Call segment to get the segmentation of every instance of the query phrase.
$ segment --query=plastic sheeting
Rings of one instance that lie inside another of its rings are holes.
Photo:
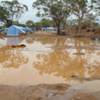
[[[25,32],[30,32],[32,30],[30,28],[26,27],[24,28]]]
[[[23,27],[16,26],[14,25],[10,27],[7,29],[7,35],[10,36],[18,36],[20,31],[23,33],[25,33],[25,31],[21,28]]]

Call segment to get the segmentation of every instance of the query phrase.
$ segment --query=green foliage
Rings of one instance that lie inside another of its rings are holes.
[[[34,23],[34,27],[40,28],[44,27],[48,27],[53,26],[53,22],[54,21],[50,20],[44,18],[39,22]]]
[[[5,7],[1,6],[0,7],[0,21],[6,23],[6,20],[9,14],[9,13]]]
[[[33,7],[37,8],[38,10],[38,14],[37,14],[40,18],[42,15],[42,17],[46,16],[52,18],[52,20],[53,20],[55,24],[58,29],[58,32],[57,30],[58,34],[60,34],[60,30],[59,30],[61,25],[66,19],[69,15],[70,11],[70,9],[66,7],[65,2],[64,4],[64,0],[37,0],[33,3]]]
[[[44,18],[44,19],[41,20],[42,27],[48,27],[52,25],[52,20],[49,20]]]
[[[95,7],[94,3],[95,5],[95,0],[65,0],[67,7],[69,7],[71,12],[71,15],[75,15],[77,20],[78,26],[78,31],[80,31],[81,26],[83,22],[88,16],[91,18],[90,20],[92,20],[92,18],[90,16],[91,15],[93,15],[93,11]]]
[[[41,27],[42,29],[42,25],[41,22],[36,22],[34,25],[34,27],[36,27],[40,29]]]
[[[27,25],[18,23],[17,25],[20,26],[25,27]]]
[[[95,6],[95,11],[100,18],[100,0],[95,0],[96,8]]]
[[[2,1],[1,4],[3,8],[3,10],[2,9],[0,9],[0,12],[6,12],[5,14],[2,14],[2,15],[0,14],[3,19],[2,20],[5,24],[7,24],[7,26],[9,26],[9,21],[11,26],[13,21],[15,20],[18,21],[18,19],[21,17],[21,15],[26,11],[28,10],[28,7],[25,5],[18,2],[17,0],[13,0],[13,1]],[[6,18],[5,17],[3,18],[3,16],[6,16]],[[4,11],[4,10],[6,10]],[[1,19],[1,18],[0,18]]]
[[[26,26],[30,27],[34,27],[34,24],[32,20],[28,20],[26,23]]]

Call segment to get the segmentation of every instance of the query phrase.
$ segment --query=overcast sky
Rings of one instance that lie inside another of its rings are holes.
[[[21,17],[19,21],[22,23],[24,23],[28,20],[34,20],[32,21],[36,22],[40,20],[40,18],[36,17],[37,10],[32,8],[32,5],[35,0],[19,0],[19,2],[21,2],[27,5],[29,9],[29,11],[24,13]]]
[[[27,5],[29,9],[29,11],[24,13],[19,20],[20,23],[24,23],[28,20],[34,20],[32,21],[36,22],[40,20],[40,18],[36,17],[37,10],[32,8],[32,5],[35,0],[17,0],[20,2]],[[1,1],[5,1],[7,0],[0,0]],[[9,0],[7,1],[12,1],[13,0]]]

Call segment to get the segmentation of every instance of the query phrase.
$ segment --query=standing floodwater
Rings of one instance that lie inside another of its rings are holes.
[[[0,84],[5,85],[15,86],[22,85],[29,85],[48,84],[58,84],[60,83],[69,84],[72,86],[69,88],[80,89],[85,88],[89,90],[89,91],[93,91],[97,92],[100,91],[100,79],[99,81],[100,75],[100,42],[88,39],[78,39],[62,37],[45,38],[45,37],[39,38],[41,37],[36,37],[38,38],[28,38],[24,39],[18,38],[6,38],[0,39]],[[27,46],[24,48],[12,48],[12,45],[16,45],[14,44],[18,45],[23,44]],[[73,77],[73,76],[77,76],[78,77]]]

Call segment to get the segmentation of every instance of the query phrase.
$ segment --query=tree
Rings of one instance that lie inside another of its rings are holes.
[[[1,6],[0,7],[0,21],[6,24],[7,24],[8,21],[7,18],[9,14],[9,13],[5,7]]]
[[[92,14],[92,10],[94,9],[94,5],[92,4],[94,4],[94,0],[65,0],[67,7],[69,7],[71,11],[71,13],[77,17],[78,25],[78,30],[80,30],[82,22],[86,15],[91,14]]]
[[[28,7],[25,5],[20,3],[16,0],[12,0],[14,1],[3,1],[1,2],[4,8],[5,9],[6,9],[8,13],[7,14],[6,22],[7,22],[7,26],[9,26],[7,21],[9,21],[10,21],[12,26],[13,23],[12,22],[16,19],[17,22],[18,20],[24,12],[28,10]],[[1,10],[1,9],[0,8],[0,10]]]
[[[100,18],[100,0],[95,0],[96,8],[95,6],[95,11]]]
[[[34,25],[33,21],[32,20],[28,20],[26,23],[26,26],[31,27],[35,26]]]
[[[40,28],[44,27],[48,27],[53,26],[53,21],[48,19],[42,18],[44,19],[42,19],[38,22],[34,23],[34,27]]]
[[[34,27],[39,28],[39,29],[43,27],[42,26],[41,22],[36,22],[35,24],[34,22]]]
[[[44,16],[47,17],[45,16],[52,18],[53,22],[54,21],[57,28],[57,34],[60,35],[60,27],[64,19],[65,21],[69,14],[69,9],[67,9],[65,5],[64,0],[37,0],[33,3],[33,7],[37,8],[39,12],[38,13],[37,15],[40,17],[42,16],[43,18]],[[42,8],[43,11],[41,11]]]
[[[53,25],[52,22],[52,20],[50,20],[43,18],[41,21],[42,27],[48,27],[52,25]]]
[[[93,29],[94,25],[94,24],[96,20],[96,15],[91,14],[87,14],[85,20],[84,18],[83,23],[85,23],[85,27],[88,26],[88,27],[92,27]]]

